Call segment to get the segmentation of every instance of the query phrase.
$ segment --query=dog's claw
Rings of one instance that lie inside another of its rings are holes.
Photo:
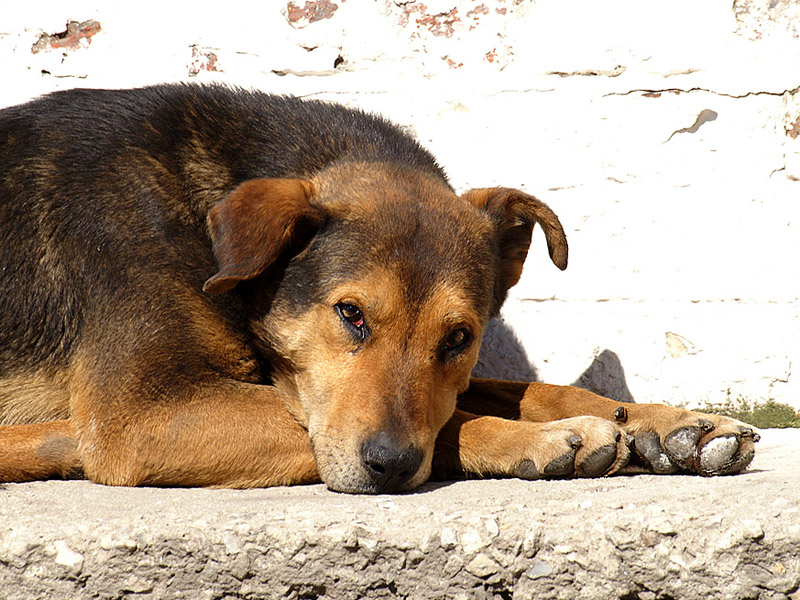
[[[624,423],[627,421],[628,417],[627,411],[624,406],[619,406],[615,411],[613,416],[616,421],[620,423]]]
[[[701,419],[698,424],[701,430],[705,432],[708,432],[714,429],[714,424],[710,421],[705,419]]]
[[[580,447],[582,443],[581,437],[575,434],[574,434],[569,437],[567,441],[572,448],[576,449]]]
[[[760,435],[751,428],[749,427],[742,427],[740,430],[741,437],[746,438],[752,438],[753,442],[757,442],[760,441]]]

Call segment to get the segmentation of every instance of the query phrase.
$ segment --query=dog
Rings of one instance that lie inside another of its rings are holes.
[[[436,160],[411,137],[381,117],[333,104],[217,86],[174,84],[131,90],[68,90],[0,111],[0,482],[82,477],[108,485],[247,487],[324,482],[331,490],[354,493],[390,493],[411,490],[431,478],[488,477],[550,478],[607,476],[634,467],[656,473],[730,474],[744,471],[753,458],[757,432],[736,420],[655,404],[622,404],[573,387],[471,378],[484,330],[520,277],[535,223],[543,230],[553,264],[567,267],[567,240],[558,216],[536,197],[507,187],[476,189],[457,196]]]

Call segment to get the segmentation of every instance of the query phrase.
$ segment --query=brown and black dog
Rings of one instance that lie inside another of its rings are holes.
[[[322,481],[333,490],[368,493],[409,490],[433,477],[500,476],[535,478],[608,475],[634,462],[655,473],[692,472],[708,475],[742,472],[752,460],[757,433],[737,421],[660,405],[623,405],[572,387],[470,379],[484,329],[520,276],[535,222],[542,226],[554,264],[567,267],[567,243],[557,216],[544,204],[526,193],[504,188],[479,189],[457,196],[431,154],[384,119],[335,105],[217,87],[166,85],[127,91],[71,90],[0,111],[0,482],[83,476],[105,484],[249,487]]]

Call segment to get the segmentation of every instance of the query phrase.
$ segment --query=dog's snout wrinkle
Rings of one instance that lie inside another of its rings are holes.
[[[412,479],[419,469],[423,458],[423,451],[413,446],[402,447],[391,434],[385,431],[381,431],[363,443],[361,452],[364,467],[374,483],[377,492],[392,492],[401,489],[408,481]]]

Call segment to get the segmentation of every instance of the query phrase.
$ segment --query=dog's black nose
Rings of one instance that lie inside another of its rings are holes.
[[[416,474],[422,462],[423,456],[422,451],[413,446],[402,447],[387,431],[382,431],[363,443],[361,451],[364,467],[376,485],[376,491],[386,493],[398,490]]]

